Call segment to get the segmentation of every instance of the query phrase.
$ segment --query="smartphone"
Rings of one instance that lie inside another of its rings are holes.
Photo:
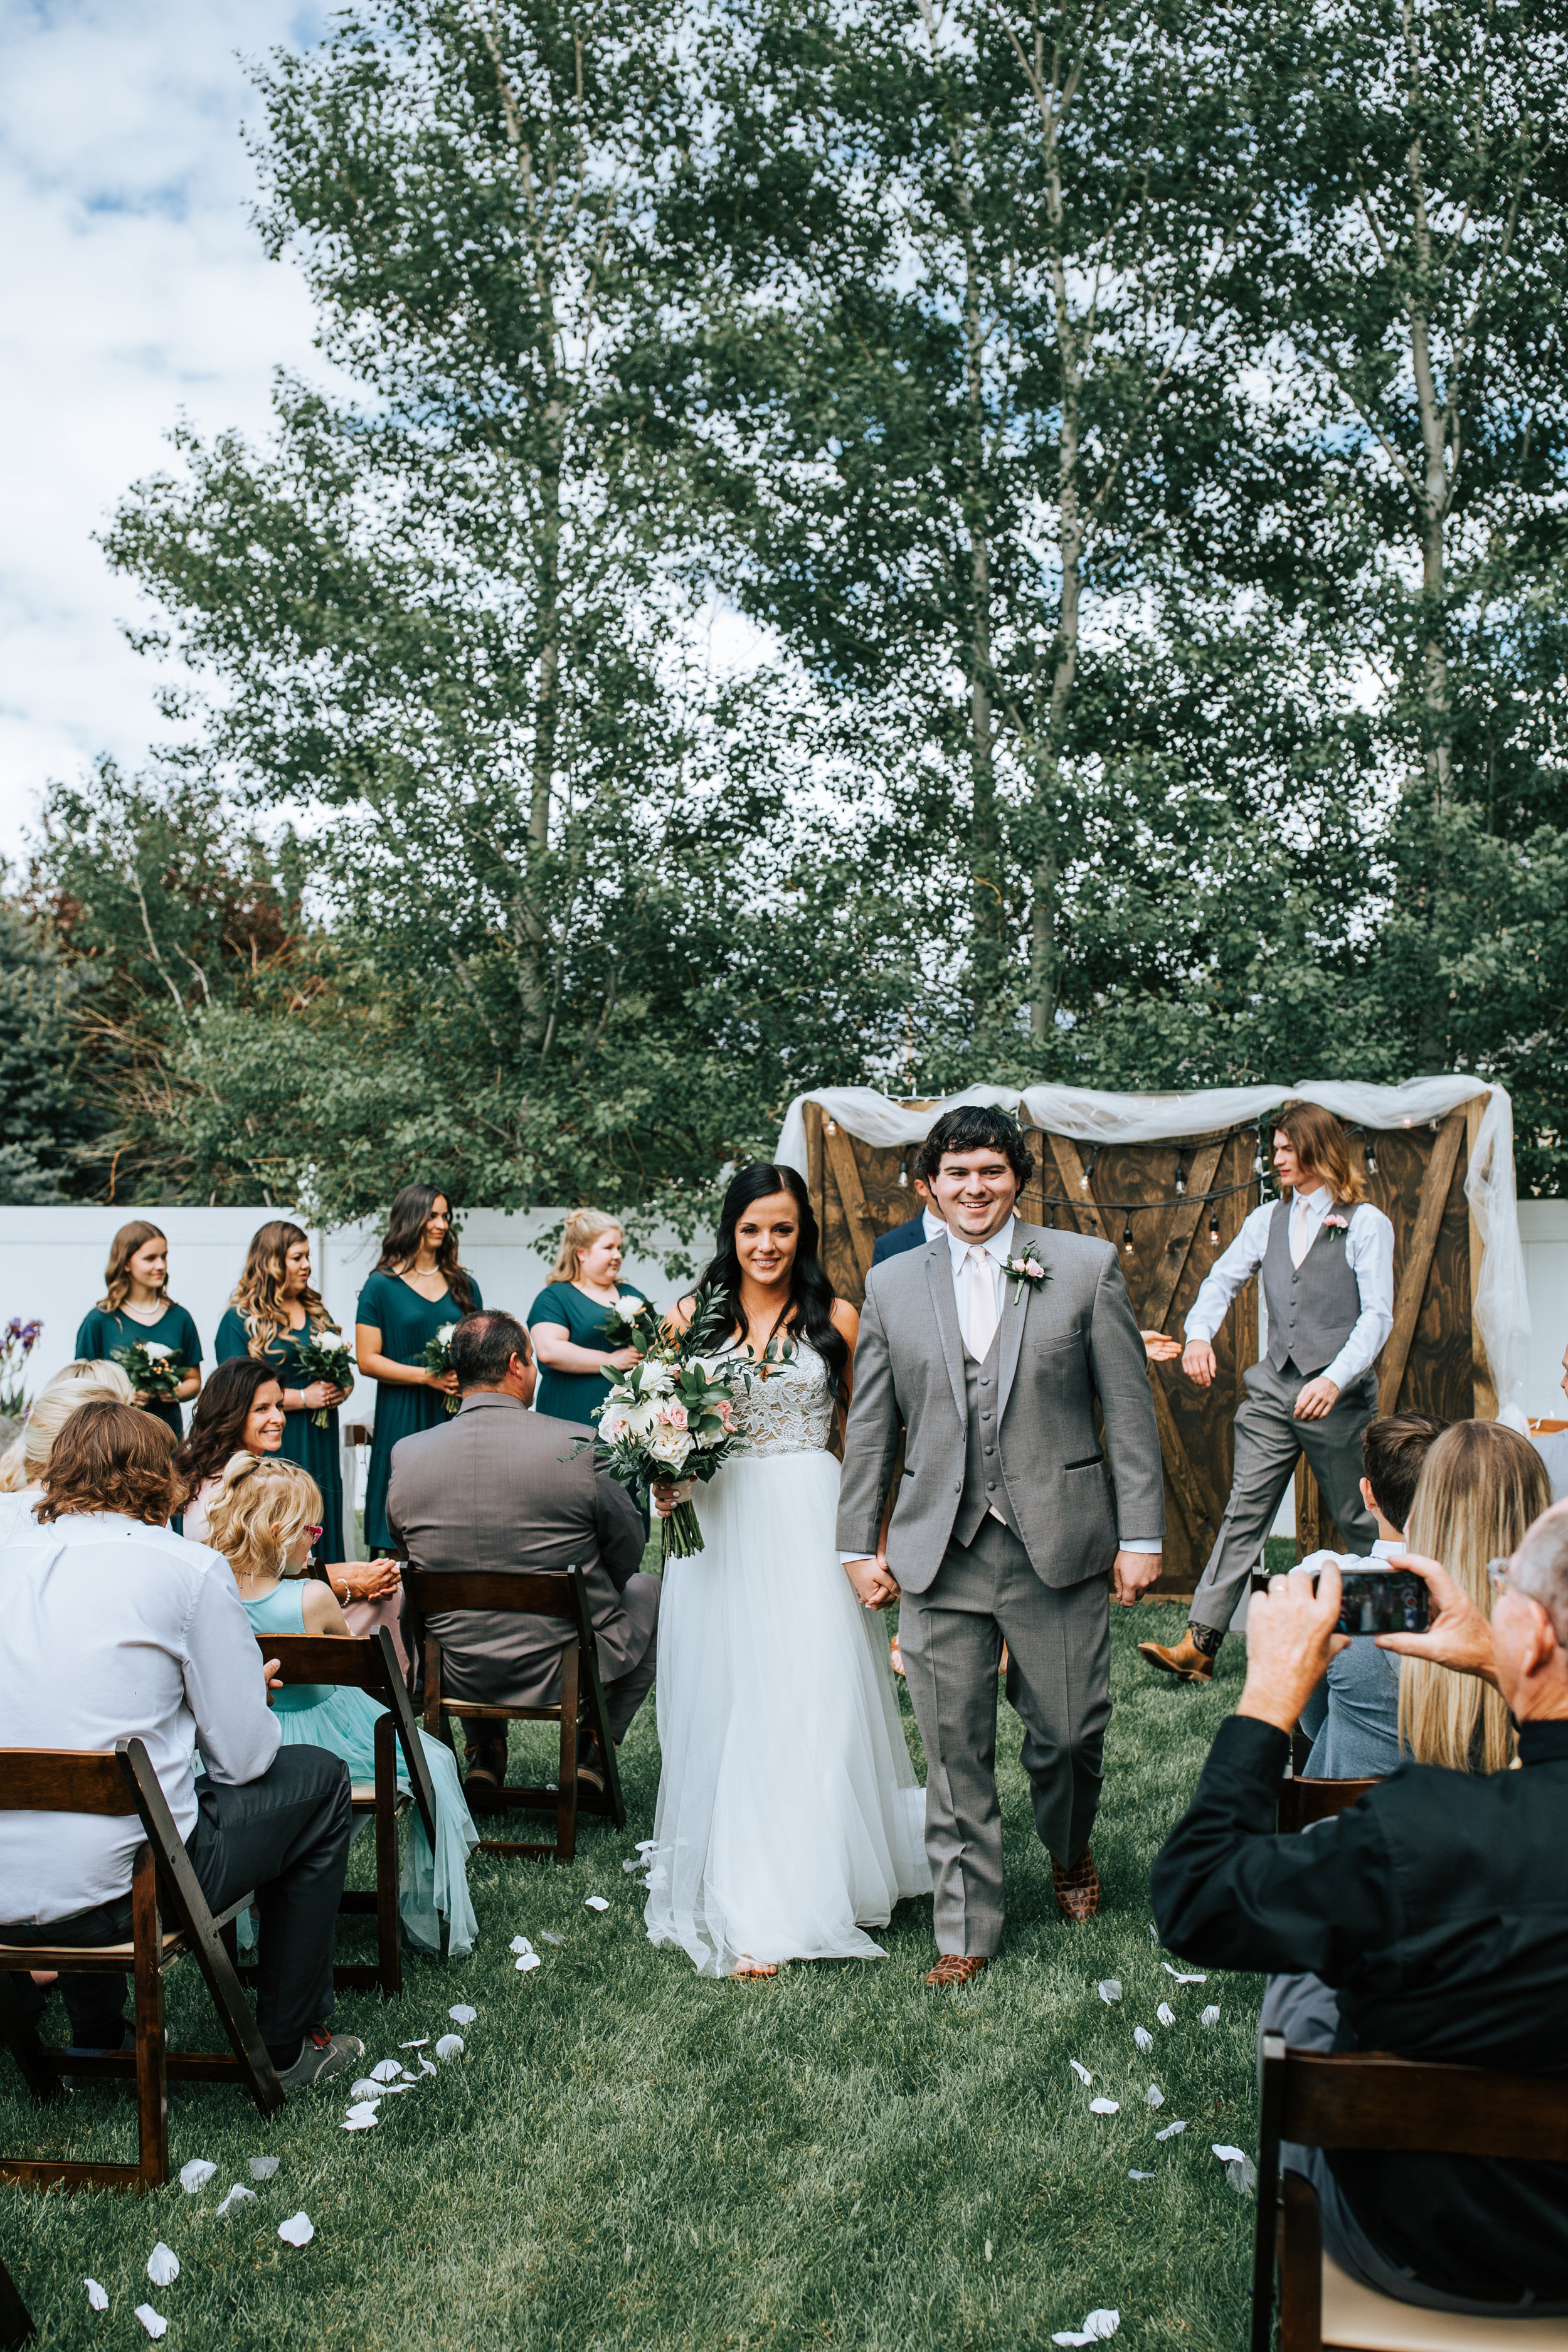
[[[1429,1622],[1429,1591],[1425,1580],[1412,1570],[1391,1568],[1342,1570],[1342,1608],[1334,1631],[1349,1636],[1369,1636],[1382,1633],[1426,1631]]]

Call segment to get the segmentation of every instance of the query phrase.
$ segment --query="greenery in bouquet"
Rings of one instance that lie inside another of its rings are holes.
[[[664,1336],[662,1317],[651,1302],[624,1294],[615,1306],[606,1310],[605,1320],[605,1345],[611,1353],[631,1346],[646,1356],[655,1349]]]
[[[154,1402],[174,1402],[186,1369],[178,1360],[172,1349],[158,1341],[140,1341],[112,1351],[112,1359],[123,1368],[138,1393]]]
[[[771,1364],[786,1360],[794,1352],[788,1342],[772,1339],[760,1359],[719,1352],[728,1333],[730,1311],[721,1293],[699,1291],[687,1329],[658,1328],[644,1358],[616,1382],[595,1417],[611,1471],[645,1504],[656,1485],[707,1483],[744,1441],[734,1409],[737,1394]],[[661,1558],[687,1557],[704,1549],[700,1528],[689,1496],[661,1519]]]
[[[451,1371],[450,1349],[450,1328],[448,1325],[426,1342],[423,1359],[425,1369],[433,1375],[438,1376]],[[458,1412],[461,1399],[453,1392],[445,1397],[446,1412],[449,1415]]]
[[[351,1350],[343,1344],[330,1345],[324,1335],[309,1332],[300,1346],[299,1361],[303,1386],[319,1381],[345,1391],[353,1386],[354,1366]],[[329,1426],[331,1408],[321,1407],[312,1413],[313,1425],[323,1430]]]
[[[44,1328],[40,1319],[24,1322],[20,1318],[12,1318],[0,1337],[0,1416],[16,1419],[25,1416],[29,1403],[25,1385],[26,1362]]]

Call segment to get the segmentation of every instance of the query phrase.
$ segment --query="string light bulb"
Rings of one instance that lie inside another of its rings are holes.
[[[1365,1168],[1368,1173],[1373,1175],[1377,1174],[1377,1162],[1373,1144],[1369,1139],[1364,1147],[1363,1156]]]
[[[1122,1247],[1125,1252],[1131,1252],[1134,1245],[1131,1212],[1126,1214],[1122,1242]]]
[[[900,1162],[899,1173],[899,1182],[900,1189],[908,1189],[910,1181],[907,1164]]]
[[[1096,1161],[1098,1155],[1098,1147],[1092,1147],[1080,1173],[1080,1188],[1086,1194],[1089,1192]]]
[[[837,1122],[831,1118],[827,1120],[826,1131],[827,1135],[832,1136],[837,1133]]]
[[[1184,1156],[1179,1159],[1174,1180],[1174,1190],[1178,1198],[1184,1196],[1186,1189],[1186,1163]]]
[[[1217,1244],[1220,1239],[1217,1209],[1211,1208],[1208,1232],[1211,1244]]]

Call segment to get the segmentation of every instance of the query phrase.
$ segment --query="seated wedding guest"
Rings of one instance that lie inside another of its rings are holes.
[[[1512,1552],[1552,1500],[1550,1480],[1529,1440],[1500,1423],[1471,1421],[1455,1424],[1432,1446],[1421,1472],[1406,1532],[1410,1552],[1436,1560],[1482,1616],[1490,1616],[1494,1601],[1487,1564]],[[1418,1763],[1490,1774],[1511,1765],[1518,1746],[1507,1706],[1497,1690],[1474,1678],[1457,1677],[1417,1655],[1405,1655],[1400,1665],[1398,1734],[1403,1752]]]
[[[333,1936],[352,1832],[349,1776],[342,1761],[312,1748],[282,1748],[255,1638],[226,1567],[213,1552],[171,1534],[165,1523],[182,1489],[168,1430],[124,1403],[81,1405],[54,1441],[37,1521],[0,1549],[7,1629],[0,1651],[0,1738],[17,1747],[105,1751],[131,1729],[142,1738],[204,1894],[216,1911],[254,1887],[261,1914],[257,2025],[288,2092],[353,2066],[364,2053],[359,2040],[331,2034]],[[144,1833],[138,1819],[0,1811],[0,1939],[11,1944],[89,1944],[130,1939],[132,1863]],[[77,2053],[135,2046],[124,2016],[125,1977],[117,1973],[62,1978],[60,1987]],[[48,1995],[26,1977],[12,1977],[13,1990],[35,2018]]]
[[[606,1339],[606,1316],[621,1301],[644,1304],[644,1293],[620,1279],[624,1233],[618,1222],[596,1210],[580,1207],[568,1214],[550,1281],[534,1300],[527,1317],[529,1334],[542,1370],[535,1410],[547,1415],[593,1427],[595,1410],[607,1400],[615,1375],[638,1361],[638,1350],[630,1345],[613,1349]]]
[[[1219,1727],[1193,1801],[1154,1861],[1150,1885],[1161,1941],[1201,1968],[1271,1972],[1260,2027],[1300,2049],[1388,2052],[1406,2059],[1469,2064],[1533,2075],[1568,2073],[1562,2021],[1568,1988],[1568,1506],[1538,1519],[1510,1559],[1491,1564],[1498,1594],[1490,1622],[1436,1561],[1406,1555],[1429,1585],[1435,1617],[1428,1633],[1377,1636],[1383,1646],[1495,1689],[1520,1725],[1520,1770],[1485,1775],[1405,1763],[1349,1810],[1302,1836],[1274,1833],[1290,1728],[1343,1638],[1332,1633],[1341,1602],[1339,1570],[1326,1567],[1315,1595],[1303,1577],[1279,1578],[1252,1601],[1247,1630],[1247,1675],[1237,1715]],[[1325,2249],[1359,2283],[1403,2303],[1480,2315],[1568,2313],[1568,2176],[1562,2166],[1426,2154],[1322,2151],[1286,2143],[1284,2163],[1310,2179],[1321,2202]]]
[[[527,1333],[510,1315],[486,1310],[462,1318],[452,1334],[451,1355],[464,1402],[450,1423],[403,1439],[395,1450],[387,1506],[390,1523],[412,1566],[427,1571],[537,1572],[584,1570],[612,1738],[618,1745],[655,1677],[659,1583],[638,1570],[645,1542],[640,1516],[624,1487],[595,1467],[592,1447],[575,1448],[591,1430],[528,1411],[535,1382]],[[431,1617],[430,1625],[442,1645],[446,1692],[477,1705],[545,1706],[560,1700],[562,1652],[572,1637],[563,1621],[476,1612]],[[465,1724],[469,1777],[494,1785],[505,1780],[505,1720],[468,1718]],[[579,1775],[602,1791],[605,1761],[592,1736],[579,1746]]]
[[[182,1530],[189,1540],[205,1544],[209,1510],[225,1470],[236,1454],[275,1454],[281,1450],[284,1424],[282,1385],[272,1367],[247,1355],[219,1365],[198,1402],[188,1437],[176,1456],[177,1467],[186,1485]]]
[[[329,1587],[304,1575],[312,1541],[320,1535],[321,1492],[310,1474],[287,1458],[259,1459],[243,1452],[231,1458],[209,1506],[207,1543],[226,1559],[255,1633],[348,1636],[350,1630]],[[405,1852],[398,1910],[412,1943],[437,1958],[441,1948],[439,1916],[447,1918],[450,1957],[464,1957],[472,1949],[478,1927],[466,1878],[467,1855],[479,1842],[451,1752],[443,1743],[421,1732],[435,1792],[437,1842],[434,1862],[423,1822],[415,1811]],[[347,1687],[298,1685],[280,1687],[272,1703],[284,1745],[318,1747],[343,1759],[354,1781],[374,1780],[374,1726],[386,1710],[363,1691]],[[407,1769],[399,1753],[398,1786],[408,1788]]]
[[[168,1296],[168,1242],[159,1228],[139,1219],[121,1228],[113,1237],[105,1275],[106,1294],[86,1315],[77,1334],[75,1354],[80,1360],[113,1360],[119,1351],[142,1344],[182,1368],[174,1397],[163,1400],[138,1389],[134,1402],[164,1423],[177,1440],[184,1434],[181,1402],[195,1397],[200,1387],[201,1344],[193,1318]]]
[[[31,1406],[23,1431],[0,1457],[0,1543],[33,1521],[33,1511],[43,1492],[42,1482],[53,1444],[71,1414],[82,1404],[92,1402],[134,1402],[132,1384],[123,1369],[110,1361],[77,1360],[67,1364],[46,1382]]]
[[[1338,1779],[1384,1778],[1400,1763],[1398,1717],[1400,1662],[1366,1639],[1354,1639],[1331,1661],[1326,1679],[1303,1711],[1300,1728],[1313,1741],[1304,1777]],[[1363,1432],[1361,1496],[1379,1531],[1369,1556],[1373,1564],[1393,1559],[1407,1549],[1405,1532],[1425,1460],[1447,1424],[1431,1416],[1407,1412],[1378,1418]],[[1322,1551],[1308,1556],[1300,1566],[1310,1572],[1332,1559],[1342,1571],[1363,1565],[1363,1556]],[[1446,1532],[1432,1531],[1422,1548],[1446,1561],[1449,1557]]]

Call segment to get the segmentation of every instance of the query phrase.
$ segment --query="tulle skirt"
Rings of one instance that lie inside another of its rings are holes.
[[[696,1495],[706,1549],[665,1569],[657,1692],[662,1764],[646,1924],[654,1943],[683,1948],[702,1975],[728,1975],[744,1955],[761,1960],[885,1957],[866,1928],[888,1926],[895,1902],[931,1891],[923,1842],[924,1795],[915,1778],[893,1688],[885,1628],[859,1605],[839,1563],[835,1531],[840,1469],[827,1452],[739,1456]]]

